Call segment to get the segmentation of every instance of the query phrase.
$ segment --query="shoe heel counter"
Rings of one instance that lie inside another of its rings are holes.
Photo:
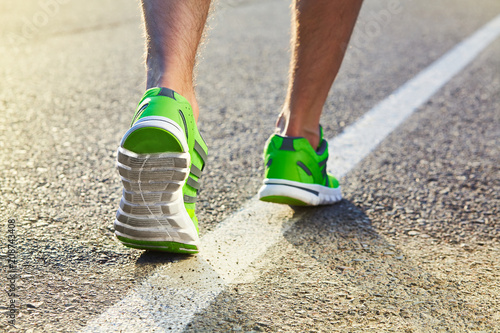
[[[304,169],[305,165],[299,161],[299,157],[296,150],[297,149],[296,138],[281,137],[277,136],[271,140],[266,153],[266,169],[264,177],[268,179],[283,179],[304,182],[311,182],[310,172],[306,173]]]
[[[153,116],[160,116],[168,118],[176,122],[182,128],[184,127],[183,122],[180,116],[178,103],[174,100],[162,97],[153,97],[149,99],[148,105],[137,118],[136,122],[137,121],[143,118]]]
[[[265,173],[264,177],[267,179],[282,179],[293,180],[297,181],[300,177],[298,172],[299,170],[291,164],[295,160],[289,156],[291,154],[280,154],[279,157],[270,158],[270,162],[268,162],[268,166]]]

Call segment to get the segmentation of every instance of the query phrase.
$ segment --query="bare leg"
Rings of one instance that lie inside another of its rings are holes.
[[[197,49],[200,42],[210,6],[210,0],[142,0],[142,6],[146,30],[147,44],[146,66],[147,70],[147,88],[160,86],[172,89],[187,98],[191,104],[196,120],[199,114],[198,105],[196,101],[193,80],[193,72]]]
[[[277,123],[278,131],[281,135],[306,137],[313,147],[317,147],[319,143],[319,123],[322,110],[332,84],[337,74],[344,56],[345,48],[349,40],[362,4],[362,0],[296,0],[293,7],[292,28],[292,57],[290,67],[290,76],[287,96],[281,113]]]

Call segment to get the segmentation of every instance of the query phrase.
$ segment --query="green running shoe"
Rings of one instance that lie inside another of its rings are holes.
[[[124,187],[123,194],[114,224],[116,237],[126,246],[142,249],[181,253],[198,253],[198,221],[195,212],[195,204],[200,186],[199,182],[207,157],[207,146],[198,131],[190,104],[184,97],[167,88],[153,88],[147,90],[139,104],[130,128],[122,138],[117,156],[117,167]]]
[[[264,159],[266,167],[264,183],[258,193],[260,200],[265,201],[284,204],[306,206],[312,206],[330,204],[340,201],[342,196],[338,180],[327,172],[326,164],[328,159],[328,142],[323,139],[322,129],[320,129],[320,144],[318,150],[314,150],[307,139],[300,137],[284,137],[276,134],[270,137],[264,151]]]

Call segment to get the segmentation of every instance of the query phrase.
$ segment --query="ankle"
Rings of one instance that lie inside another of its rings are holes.
[[[275,133],[282,136],[295,137],[303,137],[307,139],[312,147],[316,150],[320,143],[320,136],[319,125],[315,126],[311,126],[303,125],[305,123],[298,121],[290,121],[286,115],[281,113],[276,124],[276,128]]]
[[[199,108],[194,89],[190,89],[189,91],[178,92],[181,95],[190,103],[196,123],[198,122],[199,112]],[[177,92],[177,91],[175,89],[173,90]]]
[[[289,131],[285,131],[284,136],[295,137],[303,137],[308,140],[308,141],[313,149],[316,150],[318,147],[320,143],[320,137],[319,132],[315,131],[301,130],[303,131],[287,130]]]
[[[148,80],[146,90],[155,87],[164,87],[170,89],[183,96],[190,103],[196,123],[199,116],[199,108],[194,89],[191,84],[183,84],[179,81],[175,81],[169,80],[161,77],[156,80]]]

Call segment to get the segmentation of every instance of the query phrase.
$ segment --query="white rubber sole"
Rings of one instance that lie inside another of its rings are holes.
[[[266,200],[266,197],[277,197],[290,198],[312,206],[333,204],[342,200],[341,188],[330,188],[325,186],[314,184],[309,184],[281,179],[265,179],[264,184],[258,192],[259,199],[266,201],[273,201],[271,200]]]
[[[170,250],[170,245],[165,243],[176,243],[190,245],[191,248],[179,248],[186,252],[198,252],[191,247],[198,247],[199,237],[195,226],[185,208],[182,190],[190,171],[190,156],[186,139],[183,131],[175,122],[163,117],[146,117],[137,122],[124,136],[117,154],[117,168],[123,184],[123,193],[114,223],[115,235],[126,245],[145,249]],[[170,152],[154,154],[137,154],[122,147],[128,135],[138,128],[151,127],[161,128],[169,132],[177,138],[186,152]]]

